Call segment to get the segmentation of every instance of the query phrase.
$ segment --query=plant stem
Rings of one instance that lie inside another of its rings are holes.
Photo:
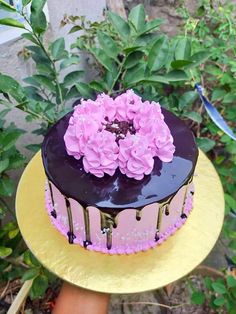
[[[108,95],[111,95],[114,87],[122,71],[123,67],[123,66],[126,60],[125,56],[120,64],[120,67],[118,72],[117,75],[113,81],[113,82],[110,89],[109,88]]]
[[[0,259],[4,260],[9,263],[15,266],[20,266],[26,269],[29,269],[30,267],[28,265],[21,261],[18,261],[18,260],[14,258],[10,258],[8,257],[4,258],[0,257]]]
[[[41,120],[45,121],[45,119],[48,123],[52,124],[55,122],[51,120],[44,116],[46,115],[43,115],[43,116],[32,111],[26,108],[25,108],[24,112],[25,110],[25,112],[30,114],[40,119]]]
[[[61,110],[65,109],[64,108],[64,102],[60,85],[59,80],[59,79],[55,63],[48,52],[44,46],[43,42],[38,34],[34,32],[33,28],[31,26],[30,22],[24,12],[21,12],[22,17],[23,17],[28,24],[32,30],[32,31],[27,29],[27,31],[31,33],[34,37],[38,44],[45,54],[52,65],[55,76],[55,81],[56,85],[59,95],[59,100],[60,102],[58,107],[57,105],[57,113],[59,110],[59,106],[61,106]]]

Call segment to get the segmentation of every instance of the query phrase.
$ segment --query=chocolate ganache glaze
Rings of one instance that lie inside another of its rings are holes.
[[[49,131],[45,137],[42,148],[42,157],[47,177],[61,192],[65,197],[75,199],[85,208],[89,206],[95,206],[103,212],[115,216],[121,211],[128,208],[132,208],[140,210],[145,206],[154,202],[163,203],[175,194],[184,185],[190,180],[193,174],[197,160],[198,154],[198,150],[192,133],[183,121],[168,111],[162,108],[163,115],[174,139],[174,144],[176,148],[172,162],[162,162],[159,158],[155,157],[154,167],[152,173],[146,176],[141,180],[131,179],[124,175],[117,169],[113,176],[106,175],[102,178],[98,178],[91,174],[85,172],[83,168],[82,157],[79,161],[67,154],[63,138],[72,112],[69,113],[57,122]]]

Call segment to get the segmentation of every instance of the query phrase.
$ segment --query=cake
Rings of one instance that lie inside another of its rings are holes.
[[[198,155],[198,151],[193,134],[181,119],[154,102],[144,101],[130,89],[114,99],[104,94],[99,95],[95,101],[89,100],[84,100],[55,124],[45,136],[42,148],[42,157],[47,179],[45,193],[46,207],[53,224],[60,233],[67,238],[70,244],[78,244],[89,250],[112,254],[130,254],[150,249],[162,243],[184,224],[188,217],[192,208],[194,189],[192,181]]]

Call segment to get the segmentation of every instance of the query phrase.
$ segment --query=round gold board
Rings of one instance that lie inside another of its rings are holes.
[[[78,286],[92,290],[108,293],[131,293],[147,291],[162,287],[186,275],[202,262],[211,250],[216,242],[222,227],[224,212],[224,200],[222,187],[218,176],[212,164],[206,156],[200,151],[194,178],[195,191],[194,200],[194,207],[184,226],[162,244],[153,249],[147,251],[129,255],[108,255],[101,253],[89,251],[78,245],[69,245],[67,239],[58,232],[52,224],[45,208],[44,195],[45,181],[46,179],[40,153],[36,154],[25,169],[18,187],[16,200],[17,218],[21,232],[29,248],[45,267],[62,279]]]

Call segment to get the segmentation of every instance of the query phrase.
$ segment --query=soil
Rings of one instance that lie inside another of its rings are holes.
[[[210,308],[207,303],[202,306],[194,305],[190,303],[191,294],[190,281],[196,289],[199,289],[204,292],[204,289],[202,277],[198,275],[191,275],[162,289],[139,294],[123,295],[112,295],[109,308],[109,314],[130,314],[134,313],[151,314],[208,314],[215,314],[216,312]],[[51,313],[55,303],[56,298],[60,290],[61,282],[59,281],[48,289],[44,298],[31,301],[30,298],[27,298],[21,309],[20,314],[46,314]],[[5,314],[19,291],[22,284],[21,284],[20,280],[15,280],[4,287],[0,288],[0,314]],[[222,314],[226,314],[228,312],[221,312]]]
[[[32,300],[28,297],[22,306],[19,314],[47,314],[51,313],[55,303],[56,298],[60,292],[61,281],[58,281],[46,290],[45,298]],[[0,314],[6,314],[11,304],[22,286],[22,282],[19,280],[15,280],[0,288]]]

